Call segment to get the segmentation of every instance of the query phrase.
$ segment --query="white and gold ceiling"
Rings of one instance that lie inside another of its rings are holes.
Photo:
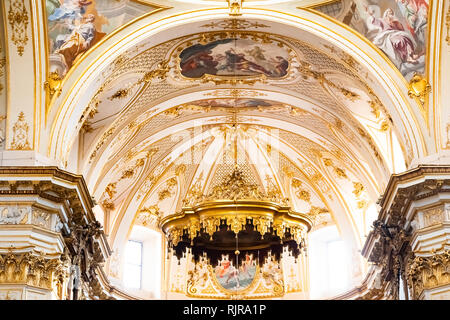
[[[34,148],[59,166],[83,175],[94,198],[105,213],[104,226],[113,247],[118,253],[134,224],[157,228],[158,219],[181,210],[184,200],[209,191],[234,169],[234,151],[231,141],[238,136],[237,161],[247,180],[260,185],[264,191],[281,193],[297,211],[312,215],[316,228],[335,224],[355,251],[360,250],[371,223],[368,213],[384,190],[391,174],[402,172],[421,159],[445,148],[447,111],[436,104],[443,98],[434,90],[428,91],[423,83],[439,83],[441,75],[433,64],[442,47],[444,1],[427,1],[426,43],[403,64],[372,43],[368,32],[361,25],[361,17],[350,1],[290,0],[247,0],[243,1],[195,0],[152,1],[142,0],[43,1],[7,0],[2,10],[19,10],[22,3],[28,11],[35,2],[39,11],[30,15],[34,19],[43,21],[42,37],[34,42],[41,47],[40,56],[48,94],[41,115],[24,110],[24,119],[35,119]],[[73,30],[84,26],[91,40],[84,38],[74,45]],[[239,70],[229,68],[226,63],[238,57],[246,59]],[[378,1],[382,13],[398,5],[396,1]],[[2,130],[7,131],[6,150],[14,134],[11,126]],[[21,44],[9,44],[8,49],[18,48]],[[376,1],[364,1],[373,8]],[[18,117],[12,112],[8,112],[15,121]],[[353,20],[349,21],[348,13],[353,13]],[[72,21],[72,27],[63,24]]]

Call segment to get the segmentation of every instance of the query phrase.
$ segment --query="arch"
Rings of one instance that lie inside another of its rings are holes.
[[[223,9],[207,9],[183,13],[183,20],[179,19],[179,14],[157,20],[160,15],[150,16],[141,20],[139,29],[132,31],[132,25],[119,32],[92,52],[90,59],[85,59],[71,75],[64,85],[63,91],[68,93],[54,101],[60,108],[52,110],[47,131],[49,139],[48,149],[47,153],[49,157],[59,160],[63,158],[63,154],[70,148],[70,144],[78,133],[73,130],[77,125],[83,111],[92,96],[94,89],[99,87],[97,77],[113,60],[130,48],[148,39],[147,45],[156,44],[157,39],[172,32],[183,23],[184,29],[189,29],[188,25],[211,20],[211,14],[218,19],[227,18],[227,12]],[[367,40],[338,24],[333,25],[333,29],[326,25],[332,22],[307,10],[299,10],[298,15],[278,12],[268,9],[249,9],[245,11],[245,18],[267,21],[303,30],[321,38],[338,46],[365,65],[373,76],[377,79],[385,97],[388,102],[387,108],[391,114],[396,127],[402,135],[399,139],[407,145],[414,158],[420,157],[427,154],[427,139],[423,131],[424,126],[411,105],[410,101],[406,96],[406,88],[400,88],[396,83],[404,83],[404,79],[399,75],[394,66],[375,49]],[[94,52],[104,52],[94,58]],[[380,61],[375,61],[373,57],[378,57]],[[120,38],[115,44],[111,42]]]

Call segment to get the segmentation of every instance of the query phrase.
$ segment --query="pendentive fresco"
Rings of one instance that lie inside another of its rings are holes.
[[[425,63],[429,1],[425,0],[341,0],[329,4],[317,7],[315,9],[327,14],[349,26],[360,33],[368,39],[386,55],[393,63],[407,80],[411,79],[415,73],[423,74],[425,67]]]
[[[144,14],[152,11],[155,7],[140,4],[131,0],[46,0],[47,21],[50,61],[50,71],[58,73],[62,78],[74,64],[78,61],[82,54],[88,50],[110,33],[134,19]]]

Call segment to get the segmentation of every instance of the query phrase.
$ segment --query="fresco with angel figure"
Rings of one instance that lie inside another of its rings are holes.
[[[133,0],[46,0],[46,6],[48,35],[50,59],[50,71],[58,73],[62,78],[84,53],[91,48],[108,34],[135,18],[149,12],[157,8],[151,5],[142,4]]]
[[[427,43],[427,32],[429,0],[339,0],[322,6],[315,7],[315,9],[327,14],[351,27],[366,37],[388,57],[399,70],[405,78],[409,80],[416,73],[423,73],[425,69],[425,58]]]
[[[228,255],[223,255],[221,260],[220,260],[215,268],[215,274],[216,278],[222,287],[228,290],[242,290],[248,287],[252,282],[256,274],[256,261],[253,256],[253,254],[246,254],[244,259],[237,268],[233,265],[233,261],[230,261]]]
[[[189,78],[200,78],[207,74],[221,76],[253,76],[264,75],[269,78],[280,78],[287,74],[289,66],[289,54],[286,49],[271,43],[262,43],[249,39],[223,39],[203,44],[195,44],[183,50],[180,55],[180,67],[182,75]]]

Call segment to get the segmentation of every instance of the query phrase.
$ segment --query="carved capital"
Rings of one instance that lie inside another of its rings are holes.
[[[55,284],[60,284],[64,282],[68,275],[68,266],[59,258],[54,259],[46,258],[43,254],[39,253],[34,254],[29,252],[21,254],[15,254],[11,252],[7,254],[0,254],[0,284],[6,283],[11,284],[25,284],[51,290],[53,289]]]
[[[408,283],[413,293],[413,299],[417,299],[421,295],[424,290],[433,288],[444,285],[450,284],[450,250],[443,251],[444,252],[427,257],[417,256],[412,256],[408,262],[407,269]]]

